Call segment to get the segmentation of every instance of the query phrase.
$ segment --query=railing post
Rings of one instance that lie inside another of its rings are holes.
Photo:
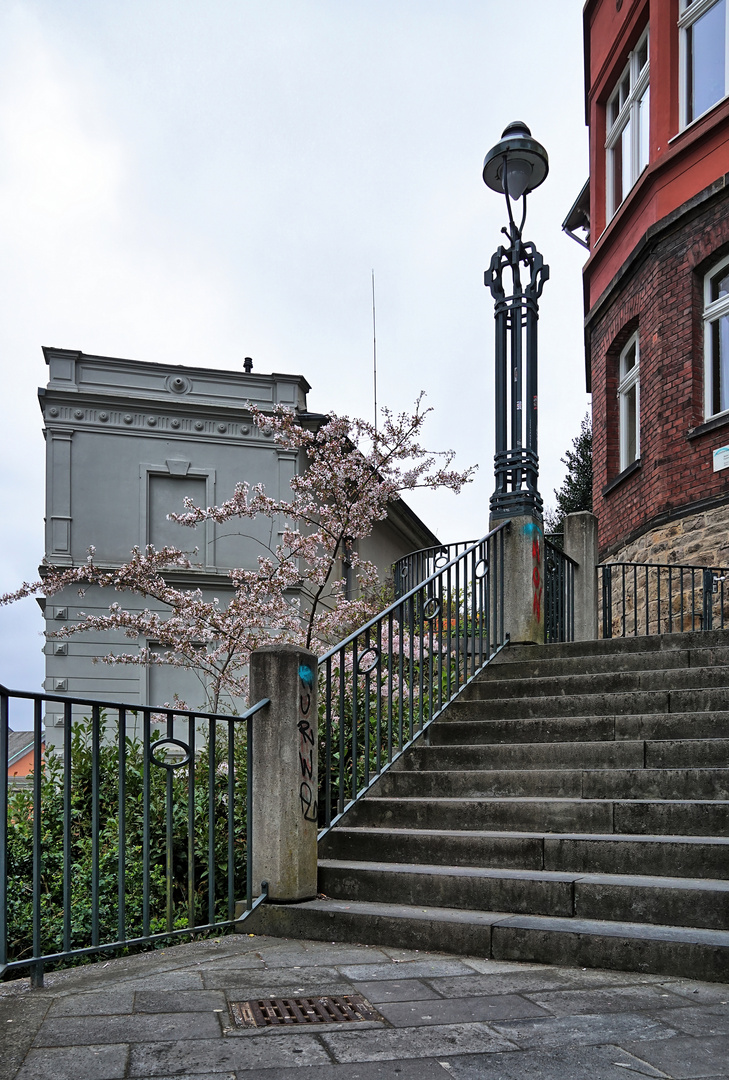
[[[715,588],[715,579],[713,571],[707,567],[703,571],[703,597],[702,630],[707,631],[712,630],[713,620],[713,596]]]
[[[317,889],[318,776],[317,705],[317,657],[306,649],[295,646],[280,645],[263,647],[253,652],[250,664],[250,702],[268,697],[270,705],[256,730],[253,755],[253,891],[259,893],[261,881],[268,881],[268,897],[274,901],[301,901],[315,897]]]
[[[545,608],[546,604],[543,525],[541,519],[531,514],[510,516],[504,539],[503,556],[503,595],[504,631],[513,643],[530,643],[543,644],[545,640]],[[491,517],[490,529],[497,527],[504,520]]]
[[[567,515],[564,520],[564,551],[577,565],[574,572],[574,641],[596,640],[598,635],[598,620],[597,567],[598,558],[597,537],[597,518],[588,510]]]

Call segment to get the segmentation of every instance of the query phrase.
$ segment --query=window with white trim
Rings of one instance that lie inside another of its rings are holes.
[[[727,61],[729,33],[728,6],[727,0],[681,0],[679,23],[680,49],[680,127],[684,127],[709,109],[729,93]]]
[[[630,54],[628,63],[607,103],[606,126],[607,200],[607,220],[614,215],[648,163],[649,155],[649,37],[647,28],[636,47]]]
[[[704,294],[705,414],[706,419],[729,410],[729,258],[725,258],[705,276]]]
[[[631,337],[621,352],[619,360],[619,384],[618,388],[619,408],[620,464],[621,472],[640,457],[640,423],[639,340],[637,331]]]

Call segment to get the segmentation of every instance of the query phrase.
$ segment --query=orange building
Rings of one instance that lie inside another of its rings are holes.
[[[598,517],[600,558],[729,565],[729,0],[587,0],[584,10],[586,118],[589,129],[590,179],[564,223],[568,233],[584,227],[590,254],[584,269],[586,380],[593,397],[594,510]]]
[[[11,783],[21,783],[26,782],[35,765],[34,748],[34,738],[33,731],[13,731],[9,729],[8,734],[8,778]]]

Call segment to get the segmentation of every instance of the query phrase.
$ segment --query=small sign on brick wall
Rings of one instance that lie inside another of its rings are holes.
[[[713,471],[720,471],[729,467],[729,446],[718,448],[713,451]]]

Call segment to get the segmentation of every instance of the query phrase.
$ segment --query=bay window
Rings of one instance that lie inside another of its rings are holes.
[[[709,418],[729,410],[729,258],[725,258],[706,275],[704,289],[704,354],[705,418]]]
[[[647,28],[634,50],[630,53],[628,63],[607,103],[606,144],[607,178],[607,214],[608,220],[613,216],[649,161],[649,36]]]
[[[619,408],[620,464],[621,472],[640,457],[640,422],[639,339],[637,331],[631,337],[620,354],[619,363],[619,384],[618,388]]]
[[[727,19],[728,5],[726,0],[682,0],[679,20],[681,77],[680,81],[681,127],[685,126],[701,115],[729,93],[727,82],[727,37],[729,26]]]

